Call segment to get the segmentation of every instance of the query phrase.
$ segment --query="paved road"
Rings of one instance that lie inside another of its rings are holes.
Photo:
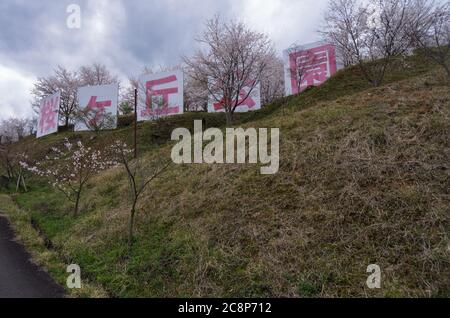
[[[30,261],[31,257],[21,244],[14,242],[14,233],[11,228],[7,219],[0,215],[0,298],[57,298],[64,297],[64,289],[56,283],[47,273],[43,271],[36,265]]]

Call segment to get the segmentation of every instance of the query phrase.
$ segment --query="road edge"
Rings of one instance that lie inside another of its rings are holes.
[[[20,209],[9,195],[5,194],[0,194],[0,216],[5,217],[9,222],[11,227],[14,232],[16,241],[23,245],[26,250],[31,256],[31,261],[40,267],[52,277],[55,282],[63,287],[66,293],[66,298],[107,298],[108,294],[104,291],[102,287],[97,284],[83,280],[82,285],[82,289],[68,289],[66,286],[66,281],[69,274],[66,271],[68,265],[55,250],[49,249],[45,238],[41,236],[37,229],[32,224],[32,219],[30,213]]]

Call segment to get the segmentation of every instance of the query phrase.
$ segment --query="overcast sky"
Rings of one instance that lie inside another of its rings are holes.
[[[245,22],[255,30],[267,33],[274,42],[280,56],[282,51],[293,43],[301,44],[319,40],[316,30],[321,26],[323,13],[327,4],[326,0],[88,0],[82,1],[40,0],[1,0],[0,5],[0,120],[13,116],[26,117],[32,114],[30,103],[30,92],[37,77],[49,75],[58,64],[74,70],[80,66],[97,62],[103,63],[126,84],[129,76],[138,74],[144,66],[154,67],[177,65],[182,55],[189,55],[198,47],[193,38],[201,33],[205,21],[217,14],[226,19],[234,18]],[[80,29],[68,29],[67,24],[67,9],[70,4],[80,5],[82,24]]]

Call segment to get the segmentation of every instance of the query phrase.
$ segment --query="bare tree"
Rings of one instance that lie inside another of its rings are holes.
[[[117,76],[112,75],[106,66],[98,63],[95,63],[89,66],[83,66],[78,70],[79,78],[80,82],[82,86],[89,86],[104,85],[111,84],[119,82]]]
[[[0,121],[0,170],[5,176],[2,175],[1,180],[5,189],[8,185],[11,179],[13,179],[15,175],[14,166],[14,156],[11,145],[15,141],[16,137],[14,133],[10,129],[7,125],[7,120]]]
[[[134,112],[135,96],[135,89],[138,89],[138,78],[136,77],[129,77],[129,82],[127,86],[121,88],[119,96],[120,96],[119,111],[122,114],[126,115]]]
[[[408,31],[415,48],[420,49],[430,60],[444,68],[450,78],[450,1],[443,4],[438,4],[434,1],[421,0],[417,0],[415,4],[415,9],[414,14],[410,20],[408,26]]]
[[[284,70],[283,72],[284,65],[283,60],[275,55],[268,58],[267,67],[262,71],[261,76],[260,85],[261,83],[261,102],[263,106],[269,104],[275,100],[284,96]]]
[[[13,117],[6,120],[1,121],[0,126],[0,134],[2,137],[0,140],[0,142],[3,138],[6,143],[10,143],[18,141],[30,134],[29,129],[30,124],[31,126],[32,119],[27,119],[15,118]]]
[[[37,124],[38,118],[35,113],[33,116],[27,119],[26,130],[28,135],[31,135],[35,133],[37,129]]]
[[[0,166],[3,171],[2,173],[4,173],[6,178],[9,180],[13,180],[15,178],[16,174],[15,159],[15,155],[13,151],[12,150],[11,143],[9,142],[2,142],[0,145]]]
[[[34,99],[32,103],[33,109],[39,114],[40,103],[43,98],[49,95],[51,95],[59,91],[61,93],[59,117],[67,128],[68,127],[77,108],[77,102],[76,95],[79,84],[80,86],[80,81],[77,72],[71,72],[62,66],[58,66],[53,75],[46,77],[40,77],[34,85],[32,92]]]
[[[322,31],[318,31],[321,33],[331,42],[335,45],[340,54],[347,57],[347,63],[352,65],[356,64],[360,59],[363,63],[363,54],[359,51],[363,50],[363,42],[366,31],[368,17],[369,15],[367,8],[363,6],[356,0],[331,0],[328,5],[328,9],[325,15],[325,24]]]
[[[2,136],[1,140],[0,140],[2,144],[10,144],[15,142],[19,140],[19,137],[16,128],[14,124],[14,119],[11,118],[6,120],[2,120],[0,123],[0,135]]]
[[[373,0],[366,2],[355,0],[331,0],[325,19],[325,27],[322,33],[333,42],[346,58],[348,63],[356,63],[367,80],[374,86],[379,86],[383,81],[387,68],[395,57],[402,56],[411,48],[411,39],[407,31],[408,24],[410,23],[411,11],[414,7],[414,0]]]
[[[12,124],[16,131],[18,140],[20,140],[26,136],[27,134],[27,130],[28,120],[26,119],[12,118],[14,119],[11,119]]]
[[[19,163],[22,158],[28,153],[30,146],[23,144],[20,146],[22,153],[17,153],[17,148],[13,147],[13,143],[18,141],[33,132],[29,130],[29,126],[33,124],[31,119],[25,119],[11,118],[0,122],[0,173],[5,174],[2,178],[4,182],[8,181],[7,183],[17,178],[17,183],[16,190],[17,192],[21,183],[26,192],[27,189],[23,171]]]
[[[164,162],[158,162],[151,168],[143,165],[140,159],[133,159],[132,155],[133,151],[124,143],[120,141],[116,141],[112,148],[117,157],[117,161],[123,164],[129,181],[131,204],[128,232],[129,246],[132,246],[134,235],[134,228],[135,218],[139,201],[142,195],[149,185],[157,178],[171,165],[172,161]]]
[[[23,176],[19,163],[21,156],[14,151],[12,144],[12,142],[5,142],[0,144],[0,168],[7,179],[11,181],[18,177],[23,179],[21,180],[25,186],[25,182]]]
[[[206,22],[206,29],[201,37],[196,41],[205,46],[207,50],[200,50],[190,58],[184,58],[185,64],[190,68],[190,76],[207,88],[209,96],[214,100],[222,104],[226,112],[228,125],[232,123],[235,110],[251,95],[254,89],[261,79],[261,75],[268,65],[269,57],[273,55],[273,46],[266,35],[252,31],[245,24],[233,21],[226,23],[222,22],[218,16]],[[242,93],[245,87],[249,87],[244,97]]]

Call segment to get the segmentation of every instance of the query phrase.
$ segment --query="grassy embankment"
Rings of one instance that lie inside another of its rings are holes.
[[[31,217],[54,245],[54,251],[48,252],[39,244],[25,238],[25,243],[60,282],[65,282],[65,263],[77,263],[93,286],[82,295],[105,295],[124,297],[222,296],[310,296],[337,297],[341,296],[450,297],[449,228],[450,89],[444,75],[415,56],[390,70],[386,84],[378,89],[369,87],[356,69],[344,70],[321,87],[311,89],[301,95],[282,99],[260,111],[239,116],[236,124],[245,127],[279,127],[281,132],[280,172],[273,176],[261,176],[257,165],[174,165],[147,190],[139,207],[136,244],[131,251],[127,248],[126,231],[128,217],[127,182],[122,169],[115,169],[101,174],[91,181],[83,199],[82,213],[76,220],[70,216],[71,207],[61,195],[34,178],[29,179],[31,192],[10,195],[22,212],[4,195],[0,197],[1,207],[9,213],[19,233],[28,230]],[[174,127],[192,127],[192,120],[205,118],[208,126],[223,126],[224,119],[221,115],[187,114],[153,123],[142,124],[139,128],[141,154],[148,163],[159,156],[169,157],[171,148],[170,133]],[[42,158],[51,146],[61,144],[63,138],[82,139],[93,144],[107,144],[107,140],[122,138],[130,141],[131,127],[125,127],[117,131],[102,133],[91,141],[92,134],[65,133],[38,140],[28,138],[16,146],[31,149],[33,158]],[[374,263],[382,268],[382,289],[370,290],[366,288],[367,266]]]

